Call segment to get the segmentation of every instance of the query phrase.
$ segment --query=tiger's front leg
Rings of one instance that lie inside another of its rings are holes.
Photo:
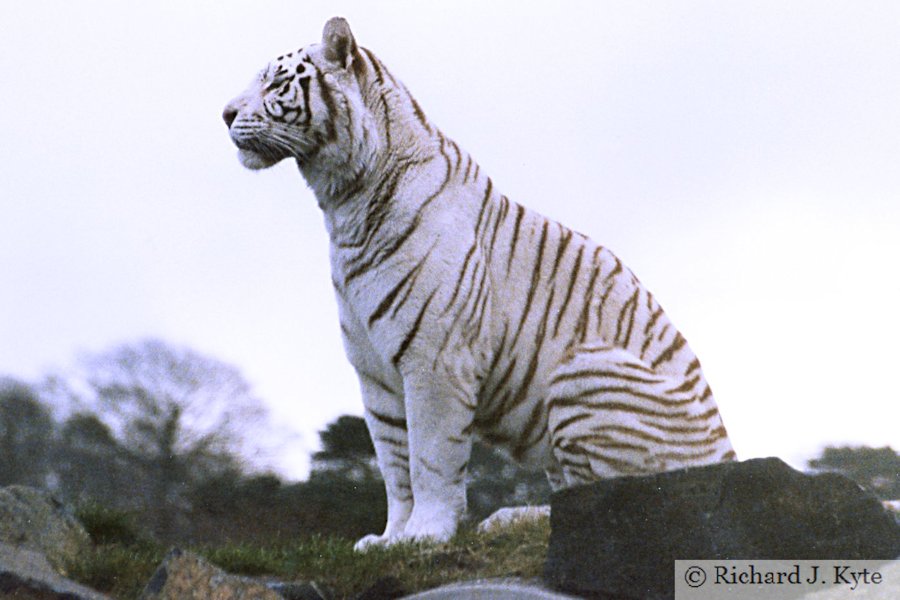
[[[354,549],[360,551],[374,545],[385,545],[401,539],[413,508],[413,497],[409,473],[409,457],[407,423],[402,392],[393,389],[386,383],[361,373],[360,380],[365,412],[365,420],[375,449],[378,466],[384,480],[387,499],[387,523],[382,535],[366,535],[355,544]]]
[[[453,536],[466,510],[466,471],[471,452],[475,397],[473,386],[466,385],[458,378],[434,369],[430,364],[409,368],[404,378],[404,390],[410,454],[409,463],[413,500],[413,507],[402,536],[407,539],[445,541]]]

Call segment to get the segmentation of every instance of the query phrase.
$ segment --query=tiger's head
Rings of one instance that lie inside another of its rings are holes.
[[[308,181],[324,174],[329,179],[351,179],[364,169],[375,150],[377,134],[371,116],[365,107],[362,95],[365,82],[365,67],[359,49],[345,19],[334,17],[325,24],[322,43],[313,44],[276,58],[263,69],[243,93],[228,103],[222,114],[233,142],[237,147],[240,162],[249,169],[266,169],[287,158],[295,158]]]

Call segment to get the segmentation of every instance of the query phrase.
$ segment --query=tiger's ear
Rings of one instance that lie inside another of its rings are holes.
[[[324,26],[322,43],[324,47],[324,55],[327,60],[345,69],[349,67],[353,61],[357,60],[358,48],[347,21],[341,17],[333,17]]]

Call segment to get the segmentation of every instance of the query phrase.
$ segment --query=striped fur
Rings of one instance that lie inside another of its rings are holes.
[[[274,59],[246,91],[227,106],[224,115],[242,162],[250,168],[263,168],[292,157],[318,199],[330,237],[333,280],[347,356],[358,372],[368,424],[387,489],[389,508],[385,534],[364,538],[358,546],[421,537],[445,539],[452,535],[465,509],[465,478],[473,434],[505,450],[513,459],[545,470],[555,488],[599,478],[645,473],[734,459],[734,454],[697,358],[650,293],[612,252],[583,236],[504,197],[470,156],[429,121],[408,91],[371,52],[357,45],[345,21],[335,18],[326,25],[322,42]]]

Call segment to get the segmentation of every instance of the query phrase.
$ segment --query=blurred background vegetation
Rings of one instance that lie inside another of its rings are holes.
[[[70,376],[54,375],[35,385],[0,376],[0,485],[21,484],[50,489],[64,500],[80,507],[97,507],[125,517],[157,542],[168,544],[268,544],[324,535],[353,539],[384,528],[386,506],[383,485],[374,460],[374,452],[362,418],[345,414],[320,431],[320,450],[313,454],[311,474],[305,482],[285,481],[277,475],[251,466],[255,440],[267,438],[269,429],[263,405],[237,370],[218,360],[156,340],[144,340],[81,359],[79,372]],[[548,503],[550,492],[543,474],[521,470],[487,447],[476,442],[468,474],[469,516],[476,522],[502,506]],[[892,448],[828,448],[808,465],[815,471],[839,471],[883,499],[900,499],[900,457]]]
[[[78,369],[67,375],[54,374],[36,385],[0,376],[0,485],[21,484],[45,488],[87,513],[125,516],[155,541],[166,544],[273,543],[318,535],[354,538],[384,529],[387,501],[363,418],[343,415],[320,431],[320,449],[313,454],[311,472],[306,482],[287,481],[254,465],[253,453],[260,451],[257,441],[272,437],[264,406],[234,366],[157,340],[144,340],[80,358]],[[542,503],[549,501],[549,488],[542,473],[522,471],[485,446],[475,444],[469,470],[469,510],[472,520],[481,519],[502,506]]]

